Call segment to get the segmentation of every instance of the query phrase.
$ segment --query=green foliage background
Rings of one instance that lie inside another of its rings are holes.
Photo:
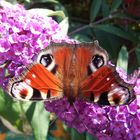
[[[83,41],[90,42],[96,39],[100,42],[101,46],[107,50],[110,56],[110,59],[118,66],[123,68],[126,72],[130,73],[140,65],[140,14],[140,4],[139,0],[132,0],[132,3],[127,2],[127,0],[73,0],[69,1],[65,0],[20,0],[16,1],[10,0],[8,1],[13,4],[19,3],[24,5],[26,9],[32,12],[38,12],[47,16],[53,17],[63,28],[63,32],[73,38],[83,42]],[[27,103],[15,101],[9,97],[0,89],[0,117],[1,123],[0,127],[1,133],[5,134],[7,140],[25,140],[23,139],[30,140],[34,139],[37,140],[94,140],[93,136],[86,133],[80,135],[77,131],[62,124],[63,128],[60,129],[60,124],[59,125],[55,122],[50,124],[53,119],[51,119],[51,114],[45,110],[42,102],[37,103],[33,103],[29,102]],[[56,130],[59,130],[59,136],[57,135]],[[2,137],[0,134],[0,140]]]

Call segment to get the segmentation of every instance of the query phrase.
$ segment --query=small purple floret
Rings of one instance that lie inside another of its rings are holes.
[[[74,103],[74,106],[69,104],[69,103],[66,97],[57,101],[48,102],[47,100],[45,103],[45,107],[48,111],[53,112],[55,112],[59,119],[63,120],[67,125],[74,128],[80,132],[84,132],[86,131],[97,137],[100,140],[126,140],[139,139],[140,137],[140,93],[139,95],[140,89],[140,79],[136,78],[135,74],[133,78],[133,75],[129,81],[127,81],[127,76],[125,72],[121,69],[117,69],[118,72],[123,79],[128,82],[132,83],[136,82],[135,83],[134,91],[135,89],[136,98],[131,104],[122,106],[114,107],[109,106],[101,107],[97,105],[92,103],[86,102],[78,98],[76,100]]]
[[[29,13],[29,11],[25,10],[21,5],[17,5],[13,6],[6,5],[0,9],[0,66],[1,64],[0,73],[0,84],[4,89],[7,85],[9,78],[20,74],[27,64],[29,64],[33,62],[35,56],[40,50],[44,48],[52,42],[63,42],[61,41],[73,42],[67,36],[63,35],[62,31],[58,24],[50,17],[46,17],[34,14]],[[117,69],[118,72],[123,79],[129,83],[135,83],[134,92],[135,90],[136,98],[131,104],[125,106],[113,107],[108,106],[104,107],[101,107],[92,103],[86,102],[78,98],[75,99],[74,105],[70,105],[66,97],[55,101],[50,102],[46,101],[45,106],[46,110],[51,112],[55,112],[59,119],[63,120],[69,127],[73,127],[81,133],[86,131],[94,135],[100,140],[136,140],[140,139],[140,79],[137,78],[136,73],[132,76],[131,80],[127,81],[127,74],[120,69]],[[140,69],[136,72],[140,74]]]
[[[72,40],[67,37],[67,36],[63,34],[63,32],[58,23],[54,21],[51,17],[41,16],[30,12],[26,10],[20,5],[8,5],[8,3],[4,4],[6,3],[1,2],[1,3],[4,7],[0,9],[0,63],[3,67],[1,68],[6,69],[7,69],[8,74],[3,74],[3,71],[0,71],[1,79],[3,80],[0,80],[0,84],[4,89],[7,85],[7,83],[10,77],[16,76],[20,74],[23,69],[29,64],[33,62],[34,58],[34,57],[40,50],[44,48],[50,44],[50,42],[61,42],[65,41],[68,42],[72,42]]]

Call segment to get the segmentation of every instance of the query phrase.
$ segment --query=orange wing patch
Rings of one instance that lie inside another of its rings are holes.
[[[47,92],[49,89],[53,91],[62,91],[61,88],[62,90],[62,85],[59,79],[56,78],[52,73],[47,70],[46,70],[44,66],[40,64],[37,64],[33,65],[25,75],[25,78],[24,76],[23,81],[27,81],[25,82],[27,83],[32,87],[37,89],[42,92]]]
[[[111,105],[113,106],[127,104],[131,102],[135,98],[134,96],[133,89],[132,85],[125,83],[119,76],[114,67],[108,66],[106,65],[97,70],[96,72],[91,75],[84,81],[82,83],[80,87],[81,92],[79,96],[83,97],[81,98],[86,98],[92,101],[101,105]]]
[[[84,93],[87,93],[83,95],[86,96],[84,95],[88,96],[91,94],[89,93],[93,93],[96,97],[99,97],[101,91],[102,92],[109,91],[110,89],[111,84],[114,82],[115,82],[115,78],[111,70],[111,68],[110,70],[107,66],[103,66],[94,73],[91,74],[87,79],[82,82],[80,86],[80,90]]]
[[[12,96],[20,100],[26,100],[24,101],[32,100],[36,100],[57,99],[62,97],[63,95],[62,89],[62,85],[59,79],[58,79],[42,65],[40,64],[33,64],[33,65],[28,67],[22,74],[22,75],[17,78],[11,79],[11,81],[9,83],[9,89],[8,93]]]
[[[43,65],[39,64],[36,64],[32,66],[26,74],[24,78],[23,77],[23,81],[26,81],[31,87],[36,89],[39,90],[42,95],[44,94],[48,94],[46,93],[51,92],[50,98],[53,98],[62,97],[62,85],[59,79],[56,78],[52,73],[47,70],[46,69]]]

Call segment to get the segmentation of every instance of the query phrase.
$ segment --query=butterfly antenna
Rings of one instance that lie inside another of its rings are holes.
[[[73,105],[73,106],[78,115],[80,114],[74,102]],[[82,121],[81,121],[84,126],[86,129],[87,131],[88,129],[88,128],[84,122]]]

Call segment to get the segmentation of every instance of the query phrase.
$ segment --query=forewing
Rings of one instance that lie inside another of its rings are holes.
[[[42,65],[40,64],[34,64],[30,66],[17,78],[14,78],[9,81],[8,88],[8,92],[11,96],[20,100],[28,101],[29,100],[37,101],[40,100],[49,100],[61,98],[63,96],[62,89],[62,85],[60,80],[58,79]]]
[[[80,97],[84,98],[101,105],[111,105],[113,106],[127,104],[131,102],[135,97],[133,91],[133,85],[131,85],[127,83],[122,80],[117,72],[116,73],[115,67],[109,65],[105,65],[100,68],[95,72],[91,74],[88,78],[81,83],[80,88]]]

